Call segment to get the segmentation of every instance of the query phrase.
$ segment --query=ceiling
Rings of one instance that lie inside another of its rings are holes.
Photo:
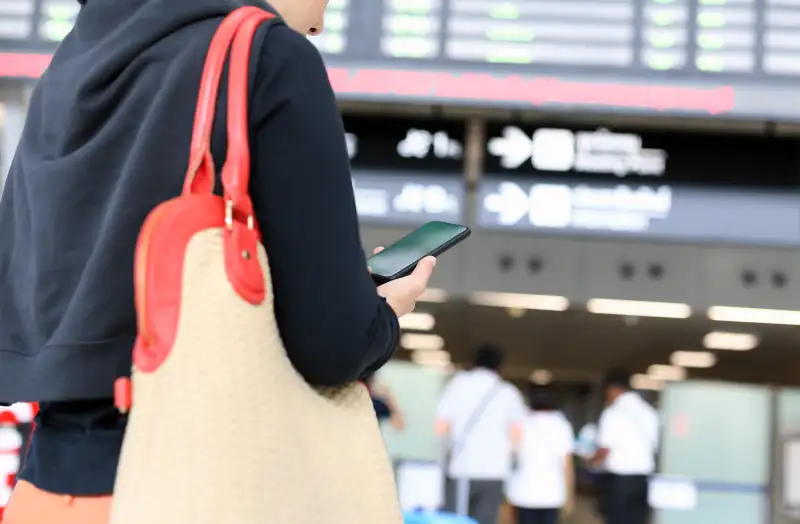
[[[507,363],[505,371],[509,378],[523,379],[535,369],[547,369],[559,381],[596,381],[610,366],[624,366],[634,373],[644,373],[651,364],[669,364],[671,354],[677,350],[703,350],[703,336],[712,331],[750,332],[761,338],[758,347],[751,351],[716,351],[717,365],[707,369],[687,369],[689,378],[719,379],[746,382],[800,385],[800,331],[791,326],[718,323],[701,316],[684,319],[638,318],[593,314],[580,309],[557,312],[528,310],[516,319],[504,308],[475,306],[462,302],[450,302],[436,304],[420,303],[416,311],[432,313],[437,321],[432,333],[441,335],[455,365],[469,365],[474,347],[487,341],[505,349]],[[407,358],[410,352],[401,348],[398,353],[401,358]]]

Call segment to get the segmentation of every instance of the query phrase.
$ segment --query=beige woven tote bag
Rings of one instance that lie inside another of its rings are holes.
[[[111,524],[403,524],[392,471],[366,387],[357,383],[324,392],[310,387],[288,361],[275,320],[267,255],[261,244],[248,191],[250,159],[247,141],[247,84],[249,55],[255,29],[272,15],[253,6],[236,10],[221,25],[209,49],[199,97],[189,168],[183,194],[155,209],[145,223],[138,242],[136,260],[136,295],[139,335],[134,352],[131,411],[118,471],[110,520]],[[222,172],[224,197],[213,195],[214,168],[208,148],[221,72],[229,49],[228,157]]]

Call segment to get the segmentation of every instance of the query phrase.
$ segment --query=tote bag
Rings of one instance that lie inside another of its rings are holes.
[[[137,243],[135,290],[139,333],[134,351],[131,409],[119,465],[110,519],[111,524],[399,524],[403,522],[390,463],[366,387],[360,382],[325,391],[309,386],[289,363],[276,323],[267,254],[261,243],[248,191],[249,167],[247,83],[250,49],[257,26],[275,16],[256,7],[240,8],[223,21],[210,46],[202,78],[187,175],[182,195],[157,207],[147,218]],[[209,144],[221,74],[230,48],[227,129],[228,155],[222,171],[223,196],[213,194],[215,174]]]

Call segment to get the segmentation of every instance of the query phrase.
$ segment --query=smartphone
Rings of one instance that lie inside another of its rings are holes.
[[[470,236],[471,232],[467,226],[438,221],[433,221],[427,223],[403,237],[377,254],[368,259],[368,265],[371,269],[373,279],[380,284],[407,276],[413,271],[419,261],[428,256],[437,256],[453,247]]]

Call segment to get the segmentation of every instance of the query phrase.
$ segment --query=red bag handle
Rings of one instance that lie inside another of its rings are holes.
[[[276,17],[271,13],[258,9],[243,22],[233,41],[231,52],[229,74],[228,119],[227,125],[228,141],[228,149],[226,161],[222,171],[222,182],[226,204],[226,219],[229,229],[235,212],[246,218],[248,229],[254,229],[254,211],[249,192],[250,167],[251,163],[249,146],[248,89],[250,54],[255,33],[260,25],[265,21]]]
[[[228,153],[223,172],[223,186],[230,211],[239,211],[251,220],[253,210],[248,191],[250,165],[248,135],[248,75],[250,52],[255,32],[263,21],[275,18],[274,14],[252,6],[237,9],[224,19],[213,38],[209,48],[201,80],[190,151],[190,159],[183,189],[183,195],[202,193],[213,193],[216,175],[214,163],[210,150],[210,143],[222,74],[228,52],[232,46],[229,73],[227,142]]]
[[[258,27],[265,21],[276,18],[274,14],[253,6],[236,9],[222,22],[210,44],[201,80],[190,151],[190,159],[183,189],[183,196],[195,194],[213,194],[216,174],[210,147],[210,143],[222,73],[227,55],[230,49],[227,127],[227,156],[222,171],[222,179],[224,206],[224,247],[226,272],[230,282],[241,297],[253,304],[260,304],[265,298],[264,276],[257,258],[259,235],[249,191],[250,165],[248,98],[249,67],[252,43]]]
[[[214,36],[210,44],[201,78],[190,150],[190,159],[183,190],[184,195],[200,193],[212,193],[214,188],[215,168],[210,151],[210,137],[212,132],[221,77],[227,55],[232,41],[240,25],[256,7],[249,7],[237,10],[224,19]]]

